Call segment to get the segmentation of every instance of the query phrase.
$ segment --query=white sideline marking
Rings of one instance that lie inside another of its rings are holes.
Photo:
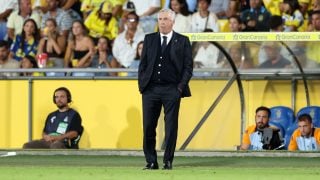
[[[0,157],[6,157],[11,156],[15,156],[18,154],[15,152],[8,152],[5,154],[1,154]]]

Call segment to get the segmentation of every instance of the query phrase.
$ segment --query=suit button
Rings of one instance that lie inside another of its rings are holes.
[[[157,73],[160,74],[160,71]]]
[[[161,64],[158,64],[159,67],[161,67]]]
[[[160,59],[162,59],[162,56],[160,56]]]

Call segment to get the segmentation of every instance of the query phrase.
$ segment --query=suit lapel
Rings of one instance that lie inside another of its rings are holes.
[[[151,54],[152,52],[151,57],[153,57],[152,60],[152,62],[150,63],[154,64],[156,60],[157,56],[154,55],[154,53],[157,54],[158,52],[158,48],[161,48],[160,44],[159,40],[160,42],[160,33],[155,33],[154,37],[153,38],[151,46],[152,47]]]
[[[177,64],[178,59],[176,55],[176,49],[179,45],[179,42],[177,36],[175,32],[174,31],[172,37],[170,41],[171,41],[170,56],[172,58],[170,58],[176,67],[178,67]]]

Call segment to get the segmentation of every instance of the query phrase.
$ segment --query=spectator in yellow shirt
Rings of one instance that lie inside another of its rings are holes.
[[[113,7],[111,3],[107,1],[105,1],[100,7],[98,11],[94,11],[89,15],[85,21],[85,25],[89,30],[89,34],[97,43],[98,38],[102,36],[106,37],[110,40],[114,40],[115,38],[118,34],[118,23],[115,17],[112,16],[112,7]]]
[[[125,0],[83,0],[81,5],[81,9],[84,19],[88,17],[88,16],[91,12],[99,10],[99,8],[103,2],[107,1],[112,4],[112,14],[115,18],[116,17],[120,16],[122,8],[123,3],[124,5]]]

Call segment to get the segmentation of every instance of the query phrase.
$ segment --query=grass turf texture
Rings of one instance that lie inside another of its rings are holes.
[[[84,156],[64,155],[46,156],[24,155],[0,158],[0,180],[21,179],[26,180],[30,179],[34,180],[39,179],[53,180],[62,179],[70,180],[99,179],[135,180],[146,179],[151,180],[155,179],[184,180],[217,179],[235,179],[239,180],[244,179],[269,179],[297,179],[301,180],[312,179],[318,179],[320,176],[320,158],[292,157],[176,157],[173,165],[174,169],[172,171],[158,170],[147,171],[141,170],[145,164],[143,157],[121,156]]]

